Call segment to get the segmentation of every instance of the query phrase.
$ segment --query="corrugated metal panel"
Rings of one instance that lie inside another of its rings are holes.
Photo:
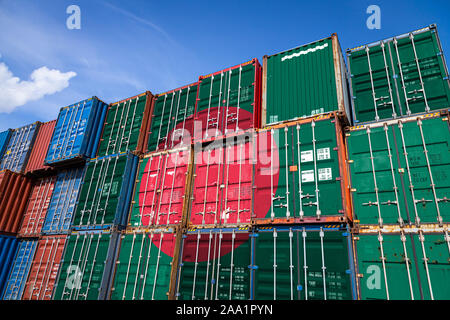
[[[134,196],[130,214],[129,225],[134,227],[174,225],[183,223],[183,215],[187,209],[187,205],[185,195],[190,176],[191,153],[190,148],[173,149],[167,152],[149,154],[140,160],[139,171],[137,178]]]
[[[16,172],[21,173],[25,170],[29,156],[33,147],[36,135],[41,124],[40,122],[35,122],[35,123],[21,127],[22,128],[15,129],[10,138],[9,142],[2,158],[0,166],[0,170],[4,170],[7,169]]]
[[[111,300],[167,300],[170,289],[173,270],[176,270],[176,266],[173,262],[174,255],[177,251],[177,234],[170,230],[163,232],[155,230],[149,230],[146,232],[134,232],[131,230],[122,235],[118,259],[116,263],[114,279],[110,297]]]
[[[5,151],[7,147],[8,143],[13,131],[12,129],[9,129],[0,133],[0,159],[2,158]]]
[[[429,27],[367,45],[360,46],[354,49],[348,49],[347,53],[351,75],[351,87],[353,104],[354,122],[370,122],[407,116],[412,114],[428,112],[439,109],[448,108],[450,101],[450,82],[444,56],[435,24]]]
[[[352,278],[355,272],[350,269],[350,258],[348,251],[350,235],[346,231],[342,232],[338,226],[331,226],[323,225],[321,226],[270,227],[258,229],[254,242],[251,271],[253,269],[252,280],[252,296],[256,300],[352,300]]]
[[[47,165],[55,165],[82,160],[86,158],[91,158],[95,157],[107,109],[107,104],[95,97],[61,108],[44,163]]]
[[[56,124],[56,120],[55,120],[44,123],[42,123],[39,129],[26,167],[25,172],[33,172],[45,170],[49,169],[50,167],[44,165],[44,161],[54,129]]]
[[[181,255],[181,260],[179,265],[176,295],[179,300],[250,300],[250,269],[252,254],[250,233],[246,227],[239,229],[193,229],[189,230],[183,240]]]
[[[8,170],[0,171],[0,232],[13,233],[17,233],[19,229],[26,206],[28,198],[32,188],[32,183],[30,179],[20,174],[15,173]]]
[[[61,171],[58,175],[48,209],[44,224],[41,231],[46,234],[50,234],[67,233],[71,227],[76,204],[84,175],[85,167]]]
[[[347,141],[353,192],[353,202],[355,215],[362,224],[390,224],[395,223],[406,224],[435,223],[450,222],[450,179],[448,174],[450,170],[450,140],[449,125],[446,117],[440,117],[437,112],[426,117],[410,118],[351,128],[347,136]]]
[[[22,296],[26,281],[27,280],[32,261],[34,257],[35,251],[37,245],[37,241],[33,241],[21,240],[19,246],[19,247],[12,266],[2,297],[3,300],[20,300]]]
[[[85,178],[80,191],[80,195],[78,200],[73,224],[73,228],[79,230],[113,225],[121,227],[126,226],[136,174],[138,161],[138,157],[130,153],[109,156],[93,159],[89,162],[86,169]]]
[[[52,296],[52,292],[59,269],[67,237],[66,235],[58,235],[56,236],[46,236],[41,238],[38,242],[35,256],[32,262],[27,282],[22,296],[22,300],[50,300]]]
[[[150,115],[153,97],[152,93],[148,91],[144,93],[118,102],[113,103],[108,106],[108,111],[103,128],[103,130],[98,149],[97,157],[131,151],[136,152],[140,154],[145,152],[147,148],[147,142],[150,123],[151,119]]]
[[[156,95],[153,102],[150,132],[148,140],[148,151],[155,151],[181,147],[186,144],[190,143],[193,136],[194,114],[197,96],[198,82],[185,86],[163,93]]]
[[[363,300],[372,300],[376,299],[391,300],[450,300],[450,288],[447,283],[450,276],[450,238],[447,230],[442,228],[438,231],[431,233],[415,228],[405,228],[396,233],[387,233],[381,230],[374,234],[361,234],[353,236],[355,255],[357,259],[357,272],[359,276],[359,298]]]
[[[3,293],[13,261],[17,251],[19,240],[14,236],[0,235],[0,294]]]
[[[22,220],[21,227],[18,233],[20,237],[36,237],[40,236],[41,231],[47,212],[53,191],[56,179],[56,176],[37,179],[33,183],[33,185],[23,219]]]
[[[260,119],[261,115],[261,99],[259,94],[261,89],[261,66],[256,58],[248,62],[205,76],[200,76],[199,81],[199,86],[195,111],[195,120],[201,123],[201,131],[194,133],[196,140],[204,140],[213,139],[237,131],[260,127],[261,123]]]
[[[252,207],[253,167],[254,152],[253,139],[254,133],[250,133],[238,136],[236,141],[218,140],[214,143],[195,151],[195,163],[190,212],[190,225],[238,225],[251,223]]]
[[[278,222],[303,223],[320,223],[341,222],[352,219],[351,203],[346,158],[346,152],[342,130],[342,121],[334,114],[329,114],[324,116],[296,121],[275,126],[259,131],[257,138],[257,150],[253,153],[259,157],[255,163],[254,194],[254,222],[258,224]]]
[[[335,33],[327,38],[263,58],[263,88],[262,99],[263,103],[262,120],[264,125],[302,117],[308,117],[327,112],[339,111],[345,114],[349,123],[351,123],[350,102],[348,98],[347,71],[337,36]]]
[[[98,231],[90,231],[71,234],[68,238],[57,281],[56,282],[53,296],[53,300],[99,300],[104,299],[109,288],[109,280],[111,277],[111,271],[115,260],[117,244],[119,237],[118,233],[105,233]]]

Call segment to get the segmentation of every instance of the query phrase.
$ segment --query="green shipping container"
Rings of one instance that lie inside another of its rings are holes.
[[[136,174],[138,161],[138,157],[130,153],[123,154],[93,159],[88,163],[76,208],[73,226],[75,230],[91,229],[97,227],[116,225],[120,227],[126,226]]]
[[[153,102],[151,121],[151,126],[148,141],[148,152],[168,149],[190,143],[190,139],[193,133],[193,120],[197,95],[198,82],[189,85],[163,93],[156,95]]]
[[[419,30],[352,49],[347,50],[351,81],[351,90],[354,124],[358,123],[371,122],[394,118],[446,108],[450,107],[450,85],[448,71],[440,41],[438,35],[436,25],[432,25]]]
[[[109,105],[97,153],[97,157],[131,151],[141,154],[146,152],[149,128],[151,119],[150,115],[153,96],[149,91],[144,93]]]
[[[295,121],[272,126],[258,132],[255,144],[257,149],[254,153],[258,158],[255,165],[255,170],[253,198],[254,223],[268,223],[279,222],[283,219],[288,219],[294,222],[309,223],[338,223],[352,219],[350,197],[348,169],[346,163],[346,153],[341,120],[334,114],[328,114],[323,116]]]
[[[69,237],[67,241],[58,277],[56,283],[53,296],[53,300],[104,300],[110,284],[111,273],[115,255],[119,234],[115,233],[114,234],[90,231],[88,232],[72,233]]]
[[[377,299],[392,300],[450,300],[450,238],[447,230],[443,228],[436,228],[431,231],[409,228],[403,229],[397,228],[396,232],[387,233],[379,230],[372,229],[370,233],[362,233],[354,235],[353,239],[358,277],[358,295],[360,300],[373,300]]]
[[[248,300],[250,296],[250,282],[251,246],[250,234],[247,227],[237,229],[193,229],[189,230],[182,241],[181,260],[179,265],[176,295],[178,300]]]
[[[323,113],[339,111],[345,114],[351,124],[350,102],[348,94],[348,78],[345,63],[337,36],[335,33],[327,38],[272,55],[263,57],[262,111],[262,126],[301,117],[308,117]]]
[[[351,300],[356,298],[354,282],[355,277],[350,247],[350,234],[336,226],[327,225],[317,226],[264,227],[257,230],[252,251],[252,297],[256,300]]]
[[[177,243],[177,234],[172,230],[160,230],[134,231],[130,229],[121,236],[121,241],[118,258],[115,268],[115,273],[110,296],[110,300],[168,300],[171,289],[172,269],[176,270],[176,261],[174,261],[174,253],[179,251],[179,246],[180,236]]]
[[[441,117],[439,113],[413,118],[407,118],[350,128],[347,137],[349,164],[351,175],[354,214],[361,224],[400,224],[441,223],[450,221],[450,137],[449,126],[447,117]]]

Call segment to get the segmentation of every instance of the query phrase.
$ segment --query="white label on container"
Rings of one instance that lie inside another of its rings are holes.
[[[302,183],[313,182],[314,180],[314,170],[304,170],[306,171],[302,171]]]
[[[317,149],[317,159],[318,161],[323,160],[330,159],[330,148],[320,148],[322,149]]]
[[[319,180],[320,181],[324,181],[331,180],[332,178],[332,169],[330,168],[323,168],[318,170]]]
[[[302,151],[301,154],[301,162],[308,162],[313,161],[313,150],[308,150],[306,151]]]

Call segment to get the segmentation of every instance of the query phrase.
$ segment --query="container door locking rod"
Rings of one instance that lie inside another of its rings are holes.
[[[160,235],[160,240],[159,244],[157,260],[156,264],[154,281],[153,285],[152,300],[154,300],[155,291],[156,287],[158,274],[159,268],[159,263],[161,255],[161,251],[163,238],[164,236],[164,232],[161,232]]]
[[[314,167],[315,183],[316,203],[316,215],[318,220],[319,220],[321,215],[321,211],[319,205],[320,204],[319,193],[320,191],[318,186],[317,167],[317,158],[316,160],[317,155],[316,148],[315,129],[315,125],[316,125],[314,120],[313,119],[311,123],[312,133],[313,153]]]
[[[297,137],[297,152],[299,168],[298,169],[299,191],[300,210],[299,215],[299,216],[302,221],[304,216],[303,205],[303,193],[302,188],[301,169],[301,152],[300,133],[300,126],[298,123],[296,127]]]
[[[388,88],[389,92],[390,102],[383,103],[385,104],[383,105],[390,104],[391,104],[392,110],[392,117],[394,118],[398,117],[397,116],[395,109],[393,97],[392,93],[392,89],[391,85],[390,80],[388,69],[386,56],[385,49],[385,44],[382,40],[380,47],[381,45],[383,56],[384,62],[384,66],[386,77],[388,84]]]
[[[218,300],[218,292],[220,276],[220,266],[221,266],[220,262],[221,256],[220,254],[222,245],[222,241],[223,235],[222,230],[220,230],[219,235],[218,255],[217,264],[216,282],[215,293],[215,300]]]
[[[409,107],[409,99],[407,95],[405,83],[403,73],[402,66],[399,54],[398,47],[398,42],[396,38],[394,38],[393,42],[395,47],[399,70],[402,84],[402,88],[404,93],[405,102],[407,110],[407,114],[408,116],[411,115],[411,111]]]
[[[209,275],[209,268],[211,264],[210,260],[211,246],[211,242],[213,237],[212,232],[210,229],[209,236],[208,250],[207,267],[206,274],[205,285],[204,300],[207,300],[207,294]],[[214,276],[214,271],[213,269],[212,275]]]
[[[380,118],[379,118],[377,106],[377,101],[374,84],[372,70],[373,72],[371,65],[369,51],[370,50],[368,46],[366,45],[365,49],[367,57],[369,70],[370,79],[372,94],[373,101],[375,114],[375,120],[378,121],[379,121]]]
[[[305,227],[303,227],[302,235],[303,241],[303,248],[304,266],[303,265],[304,273],[304,277],[305,295],[305,300],[308,300],[308,281],[307,277],[308,271],[307,259],[306,250],[306,241],[307,233]]]
[[[374,165],[374,159],[373,152],[370,135],[371,133],[370,127],[367,127],[367,130],[366,130],[368,141],[370,153],[370,158],[372,170],[374,185],[374,189],[376,197],[376,202],[368,205],[375,205],[377,208],[378,214],[378,218],[379,226],[383,228],[383,220],[381,214],[380,204],[379,197],[379,190],[377,185],[376,172]]]
[[[159,188],[160,192],[158,203],[158,209],[157,214],[156,225],[159,225],[160,217],[161,213],[161,209],[162,197],[164,192],[165,178],[167,174],[167,162],[169,155],[168,157],[168,153],[165,157],[165,162],[164,166],[162,179],[160,189]]]
[[[393,183],[393,187],[395,195],[395,203],[394,201],[390,201],[389,200],[390,204],[394,204],[397,206],[398,218],[399,225],[402,227],[404,226],[404,222],[402,217],[401,214],[398,195],[398,188],[396,184],[396,182],[393,165],[391,150],[389,140],[388,131],[388,127],[386,123],[384,123],[384,128],[387,146],[389,160],[390,162],[391,172]]]
[[[194,272],[193,279],[193,283],[191,299],[194,300],[195,300],[196,279],[197,275],[198,262],[199,244],[201,239],[201,235],[200,230],[198,230],[197,237],[196,248],[195,259]]]
[[[406,246],[406,238],[403,230],[401,230],[401,234],[400,237],[402,242],[404,254],[405,255],[404,260],[405,258],[405,263],[407,270],[409,284],[409,288],[411,297],[411,300],[414,300],[414,296],[412,283],[410,271],[410,265],[411,261],[408,257]]]
[[[87,300],[87,297],[90,289],[92,278],[93,272],[95,268],[98,251],[99,246],[102,235],[103,234],[99,234],[99,235],[96,246],[92,263],[92,265],[88,281],[86,291],[84,295],[85,300]]]
[[[415,198],[414,191],[414,187],[412,181],[411,175],[411,171],[409,166],[408,155],[406,148],[406,146],[403,131],[403,124],[400,120],[398,126],[400,130],[402,141],[405,159],[407,167],[409,181],[410,185],[409,186],[411,193],[413,201],[415,214],[416,216],[415,221],[417,226],[420,226],[420,219],[418,215],[417,206],[417,202]]]
[[[383,241],[383,237],[381,233],[381,231],[379,231],[378,234],[378,239],[380,247],[381,255],[380,260],[381,258],[383,269],[384,279],[386,292],[387,298],[387,300],[390,300],[389,293],[389,291],[387,279],[386,260],[386,258],[384,254]]]
[[[428,264],[429,258],[427,257],[425,248],[424,244],[425,240],[422,230],[419,230],[419,240],[421,244],[423,255],[423,259],[426,273],[428,282],[429,290],[430,290],[431,300],[434,300],[434,298],[432,286],[430,277]]]
[[[146,261],[146,266],[144,274],[144,278],[142,283],[142,287],[140,300],[142,300],[144,299],[144,295],[147,282],[148,269],[151,257],[151,252],[154,234],[152,230],[150,233],[150,238],[149,243],[147,256]],[[145,237],[148,237],[148,233],[144,233]]]
[[[231,253],[230,272],[229,292],[229,300],[232,300],[232,296],[233,280],[233,276],[234,258],[234,246],[236,234],[235,235],[235,231],[233,228],[232,234]]]
[[[32,300],[34,293],[35,289],[37,289],[36,285],[42,264],[43,258],[44,258],[47,247],[48,246],[49,238],[46,238],[41,256],[40,255],[39,263],[36,270],[37,270],[35,276],[33,284],[31,290],[29,298],[29,300]],[[36,299],[39,300],[40,293],[40,289],[38,294],[36,294]],[[44,270],[44,274],[45,276],[45,272],[48,270],[47,267]],[[41,289],[42,285],[43,281],[42,280],[41,287],[40,287]],[[31,272],[30,270],[30,274],[31,276]]]
[[[71,156],[73,151],[73,149],[77,135],[79,130],[80,124],[82,121],[82,117],[84,110],[86,102],[85,100],[83,103],[82,109],[81,107],[80,117],[77,123],[77,127],[75,131],[72,133],[73,132],[69,132],[74,135],[73,140],[71,140],[71,148],[69,154],[69,156]],[[70,141],[67,141],[67,148],[68,150],[68,145]],[[78,109],[77,112],[78,114]],[[76,117],[75,118],[76,120]]]
[[[323,245],[324,234],[323,227],[320,227],[320,231],[319,233],[321,244],[321,248],[322,264],[322,268],[323,284],[324,296],[324,300],[327,300],[327,296],[326,279],[326,268],[324,256],[324,243]]]
[[[142,255],[144,244],[145,246],[145,239],[147,236],[144,232],[142,235],[142,240],[141,240],[139,256],[138,262],[137,264],[136,275],[133,288],[132,300],[135,300],[136,298],[136,291],[139,277],[139,273],[141,272],[140,268],[141,266],[141,262],[143,255]]]
[[[211,102],[212,98],[212,91],[214,79],[214,75],[212,75],[211,78],[210,89],[209,96],[208,109],[206,125],[205,132],[205,139],[209,138],[208,137],[209,122],[213,119],[210,119]],[[217,129],[216,130],[217,132]]]

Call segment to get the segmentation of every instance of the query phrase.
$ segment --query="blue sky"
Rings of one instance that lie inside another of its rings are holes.
[[[0,0],[0,89],[3,81],[16,89],[11,95],[0,94],[0,131],[21,126],[36,121],[47,121],[56,119],[59,108],[95,95],[109,103],[149,90],[157,94],[198,80],[198,75],[207,74],[257,57],[262,63],[262,57],[326,37],[337,32],[343,50],[407,32],[433,23],[437,24],[447,61],[449,61],[450,43],[450,1],[322,1],[189,1],[99,0],[81,1],[45,0],[33,1],[18,0],[12,1]],[[66,28],[67,8],[72,3],[81,8],[81,30],[70,30]],[[366,8],[373,3],[381,8],[381,30],[368,30]],[[12,96],[27,100],[15,108],[1,97]],[[36,85],[30,89],[29,84],[32,73]],[[28,90],[27,98],[21,97],[21,88]],[[37,84],[41,80],[47,84],[44,88]]]

